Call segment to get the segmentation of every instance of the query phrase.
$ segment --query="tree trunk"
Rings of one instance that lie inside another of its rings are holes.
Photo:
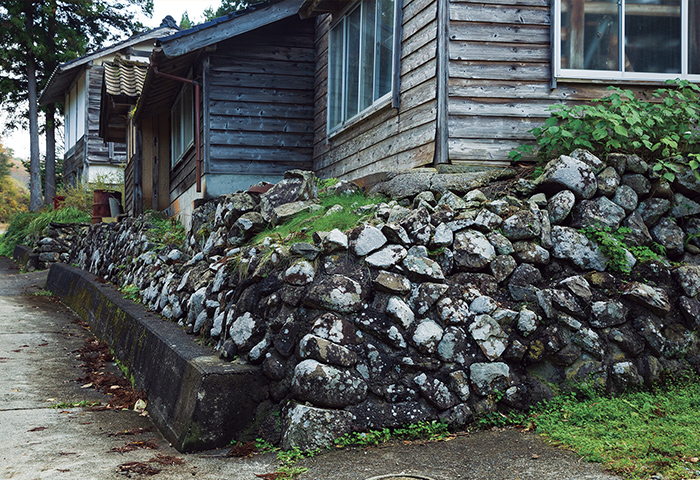
[[[51,205],[53,198],[56,194],[55,152],[55,104],[49,104],[46,108],[46,125],[45,129],[46,141],[45,174],[44,205]]]
[[[38,119],[38,105],[37,90],[36,67],[34,55],[31,43],[27,46],[27,69],[29,116],[30,152],[30,211],[38,211],[42,205],[42,191],[40,169]],[[32,10],[31,3],[25,11],[26,15],[25,24],[27,32],[31,32],[33,23]],[[27,37],[32,39],[31,33]]]

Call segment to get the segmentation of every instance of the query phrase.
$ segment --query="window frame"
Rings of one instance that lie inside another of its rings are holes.
[[[374,100],[365,108],[360,109],[361,96],[360,92],[361,78],[364,63],[360,60],[358,70],[358,112],[346,118],[347,66],[346,48],[347,44],[347,20],[352,13],[361,8],[365,0],[357,0],[340,11],[329,27],[328,34],[327,92],[326,132],[329,137],[343,130],[347,127],[392,103],[398,88],[397,81],[400,60],[397,57],[396,52],[400,47],[400,34],[401,30],[398,22],[401,0],[392,0],[393,11],[392,16],[392,43],[390,85],[389,90],[383,95]],[[334,44],[332,31],[342,23],[342,43],[340,52],[342,64],[340,102],[341,114],[341,120],[335,125],[331,127],[331,84]],[[374,72],[372,79],[376,89],[377,79],[377,43],[376,39],[377,29],[376,10],[375,13],[375,45],[373,59]],[[359,39],[359,51],[362,52],[364,48],[364,35],[360,32]],[[361,23],[364,16],[361,9],[359,16]]]
[[[170,127],[171,167],[172,169],[184,159],[188,152],[194,145],[195,114],[194,109],[194,90],[192,85],[186,83],[180,90],[171,108],[170,113],[171,129]],[[183,133],[186,129],[183,105],[183,100],[186,92],[189,92],[191,111],[191,123],[190,128],[191,134],[191,138],[185,139]],[[181,138],[176,138],[175,131],[175,126],[176,120],[179,125],[179,134]],[[179,114],[177,119],[175,119],[175,115],[179,108]],[[178,145],[175,142],[179,140]]]
[[[694,82],[700,82],[700,74],[689,74],[690,62],[690,16],[689,2],[694,0],[681,0],[681,71],[676,73],[632,72],[624,70],[625,62],[620,60],[621,67],[617,70],[596,70],[561,68],[561,50],[562,4],[561,0],[553,0],[554,6],[554,32],[552,48],[552,60],[554,68],[554,76],[558,81],[574,80],[636,82],[662,82],[678,78]],[[618,6],[620,14],[619,31],[626,35],[625,23],[626,19],[625,8],[627,0],[618,0]],[[620,58],[624,58],[624,46],[626,42],[622,41],[620,45]]]

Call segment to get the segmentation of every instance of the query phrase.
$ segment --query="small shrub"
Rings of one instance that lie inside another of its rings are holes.
[[[687,81],[676,80],[666,82],[673,86],[658,89],[652,93],[652,101],[636,98],[632,91],[614,87],[607,87],[614,92],[607,97],[593,100],[592,104],[572,105],[558,104],[550,107],[551,114],[543,126],[532,129],[538,147],[537,156],[544,162],[583,147],[602,157],[613,152],[634,153],[653,164],[653,170],[671,181],[675,180],[675,174],[683,167],[690,167],[699,177],[700,157],[700,86]],[[533,152],[532,146],[526,145],[510,152],[511,159],[516,161]]]

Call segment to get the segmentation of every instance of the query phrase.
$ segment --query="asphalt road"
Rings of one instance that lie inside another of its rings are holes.
[[[254,480],[278,468],[275,454],[257,455],[244,459],[225,457],[226,450],[181,455],[155,430],[149,418],[134,411],[95,410],[87,407],[51,408],[56,405],[83,402],[106,404],[111,398],[77,381],[83,374],[77,352],[91,335],[70,310],[42,291],[47,272],[21,273],[9,259],[0,256],[0,447],[0,479],[98,479],[145,478],[137,469],[157,469],[154,479],[207,479]],[[447,442],[395,442],[376,447],[337,450],[300,461],[295,465],[309,469],[298,478],[302,480],[362,480],[392,474],[396,480],[426,478],[434,480],[613,480],[618,478],[604,473],[600,466],[583,462],[570,452],[551,447],[535,435],[514,430],[493,430],[474,434],[462,434]],[[127,444],[155,447],[124,451]]]

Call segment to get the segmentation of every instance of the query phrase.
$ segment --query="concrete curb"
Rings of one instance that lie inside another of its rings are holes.
[[[148,412],[165,437],[180,451],[193,451],[224,446],[232,439],[240,438],[254,425],[256,407],[267,398],[268,381],[259,367],[223,362],[208,349],[195,344],[192,338],[174,324],[149,312],[142,306],[123,298],[114,286],[96,281],[97,277],[85,271],[61,263],[52,264],[45,287],[88,322],[97,336],[109,344],[119,362],[126,368],[135,387],[146,392],[148,400]]]
[[[34,254],[32,248],[24,245],[16,244],[13,253],[13,260],[22,268],[26,270],[30,268],[37,269],[39,262],[39,254]]]

